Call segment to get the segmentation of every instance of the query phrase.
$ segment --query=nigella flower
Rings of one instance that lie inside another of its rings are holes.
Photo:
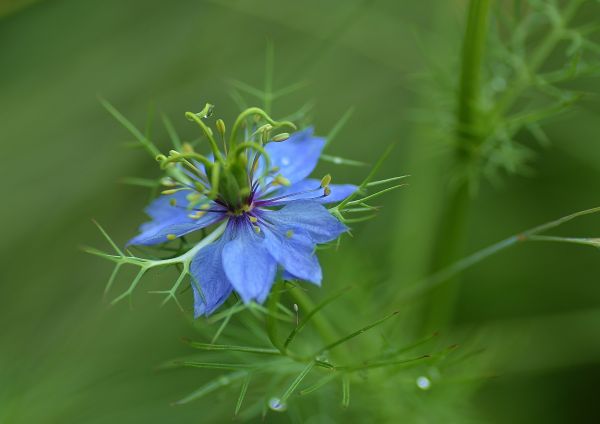
[[[356,190],[355,185],[331,185],[329,175],[320,180],[308,178],[318,161],[326,140],[314,136],[311,128],[296,133],[270,137],[269,132],[273,127],[267,124],[255,131],[264,141],[260,143],[250,142],[229,144],[229,154],[218,151],[212,139],[213,156],[206,157],[193,153],[172,152],[171,157],[158,158],[171,166],[171,173],[179,183],[177,188],[169,190],[149,205],[145,211],[153,220],[142,225],[139,234],[128,243],[134,245],[153,245],[163,243],[218,223],[224,223],[224,230],[219,239],[199,250],[191,261],[189,270],[192,277],[195,316],[208,315],[218,308],[234,290],[244,302],[264,302],[279,272],[286,278],[306,281],[319,285],[322,279],[322,271],[315,253],[315,245],[336,240],[347,228],[322,205],[341,201]],[[219,120],[216,127],[222,136],[225,131],[223,122]],[[199,117],[193,118],[204,129]]]

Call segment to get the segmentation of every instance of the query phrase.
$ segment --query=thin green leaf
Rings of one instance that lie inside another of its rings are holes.
[[[235,410],[234,415],[237,416],[241,408],[243,401],[245,398],[250,381],[252,375],[248,373],[245,379],[243,380],[239,396],[237,401]]]
[[[227,81],[235,88],[241,91],[256,97],[257,99],[262,100],[264,99],[264,93],[263,91],[252,86],[242,81],[231,79]]]
[[[332,349],[350,340],[355,337],[360,335],[373,328],[381,324],[399,313],[399,311],[396,311],[391,314],[374,322],[330,344],[325,346],[316,352],[314,356],[316,356],[319,354]]]
[[[282,403],[286,401],[293,393],[302,381],[305,378],[315,365],[314,361],[310,361],[298,376],[294,380],[283,395],[282,394],[281,401]]]
[[[334,156],[326,154],[321,154],[320,159],[326,162],[329,162],[338,165],[347,165],[351,166],[364,167],[369,165],[366,163],[354,160],[348,159],[343,158],[338,156]]]
[[[309,85],[308,81],[300,81],[298,82],[290,85],[274,92],[272,96],[274,100],[279,98],[290,94],[303,88],[304,88]]]
[[[342,377],[342,406],[345,408],[349,407],[350,401],[350,380],[349,376],[346,372]]]
[[[336,377],[336,373],[333,373],[333,372],[328,375],[324,377],[319,380],[314,384],[307,387],[299,391],[299,395],[306,395],[311,393],[319,389],[324,386],[331,381]]]
[[[327,135],[325,139],[325,144],[324,148],[326,148],[339,133],[350,119],[354,112],[354,107],[350,107],[340,118],[333,127]]]
[[[262,354],[274,355],[278,355],[281,353],[276,349],[265,348],[245,346],[227,345],[221,345],[205,343],[190,341],[192,340],[185,340],[189,346],[197,349],[213,351],[231,351],[251,353]]]
[[[173,405],[182,405],[201,398],[206,395],[218,389],[229,385],[236,381],[245,377],[248,373],[245,371],[240,371],[221,376],[220,376],[197,389],[178,401],[173,402]]]
[[[407,184],[400,184],[390,187],[386,188],[370,195],[364,197],[360,199],[348,202],[345,203],[349,205],[354,205],[359,204],[367,200],[369,200],[380,196],[388,192],[407,186]]]
[[[228,309],[213,315],[207,320],[212,324],[226,318],[231,315],[231,316],[248,309],[248,305],[242,304],[238,302],[237,304]]]
[[[211,340],[211,344],[215,344],[217,340],[220,336],[230,321],[233,315],[233,308],[229,308],[228,311],[229,313],[223,321],[216,332]],[[238,301],[237,305],[241,304],[241,301]]]
[[[155,157],[160,154],[160,150],[126,118],[111,104],[106,100],[100,97],[99,99],[101,103],[108,112],[122,125],[140,142],[153,157]]]
[[[357,191],[356,191],[349,196],[337,206],[333,209],[342,210],[344,206],[350,202],[360,192],[365,189],[366,185],[370,182],[379,170],[379,169],[390,154],[395,146],[395,144],[390,144],[386,149],[379,159],[373,167],[370,172],[360,185]]]
[[[160,186],[160,182],[156,180],[136,177],[126,177],[121,179],[121,183],[136,186],[151,188],[155,188]]]
[[[162,118],[163,124],[168,134],[175,149],[176,150],[180,151],[182,147],[182,143],[180,138],[172,124],[171,120],[164,114],[162,114]]]
[[[102,234],[109,243],[117,253],[117,254],[121,256],[125,256],[123,253],[112,239],[99,223],[95,220],[91,220],[98,228]]]
[[[399,176],[386,179],[369,182],[366,186],[366,187],[370,187],[384,184],[404,179],[410,177],[410,175],[401,175],[403,176]]]
[[[423,355],[419,357],[403,360],[392,360],[388,361],[372,362],[359,365],[355,366],[343,367],[338,367],[336,368],[342,370],[355,371],[369,369],[385,367],[392,366],[411,366],[419,364],[427,360],[434,358],[434,356],[430,355]]]
[[[300,321],[296,327],[292,330],[284,343],[284,348],[287,348],[297,335],[306,325],[311,320],[313,316],[330,303],[337,299],[353,287],[347,287],[335,293],[321,302],[315,307],[302,319]]]
[[[174,363],[174,365],[178,365],[186,367],[198,368],[211,369],[234,370],[247,369],[253,368],[253,365],[242,363],[213,363],[209,362],[189,361],[183,361]]]

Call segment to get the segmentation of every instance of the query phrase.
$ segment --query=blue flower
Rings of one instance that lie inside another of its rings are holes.
[[[240,190],[232,196],[229,191],[212,197],[194,189],[200,187],[210,190],[212,181],[203,164],[195,163],[198,172],[182,171],[188,178],[186,188],[158,198],[147,207],[146,212],[153,220],[142,225],[139,234],[127,243],[135,245],[152,245],[166,242],[220,222],[226,221],[224,233],[218,240],[198,251],[190,265],[196,317],[210,314],[222,304],[234,289],[244,302],[264,302],[280,270],[288,277],[321,285],[322,273],[315,251],[315,245],[337,239],[347,228],[322,205],[341,201],[358,189],[353,185],[329,185],[328,181],[307,178],[315,167],[325,143],[323,138],[313,136],[313,129],[309,128],[291,135],[285,142],[265,144],[264,150],[271,162],[256,154],[253,161],[245,162],[244,173],[249,183],[247,192]]]

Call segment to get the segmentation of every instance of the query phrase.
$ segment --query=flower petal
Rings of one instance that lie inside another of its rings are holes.
[[[306,232],[298,230],[294,230],[289,227],[275,227],[266,223],[260,226],[265,235],[265,244],[270,253],[285,270],[299,279],[311,282],[320,285],[322,278],[322,271],[315,252],[315,244]]]
[[[265,148],[271,160],[272,166],[279,168],[279,173],[293,183],[300,181],[307,177],[313,171],[316,166],[322,150],[325,144],[325,139],[320,137],[313,137],[313,129],[312,127],[292,134],[286,141],[278,143],[274,142],[268,144]]]
[[[194,297],[194,316],[196,318],[202,315],[209,315],[221,305],[229,296],[232,290],[232,287],[225,274],[222,262],[222,251],[228,240],[228,231],[226,230],[225,234],[218,240],[200,250],[193,259],[190,266],[190,272],[192,276],[192,286]]]
[[[318,203],[325,204],[339,202],[343,200],[357,190],[357,186],[349,184],[338,185],[333,183],[329,185],[331,192],[328,196],[323,196],[323,190],[320,186],[320,180],[314,179],[304,179],[287,187],[283,187],[264,196],[264,201],[268,201],[269,198],[278,198],[281,196],[290,196],[276,202],[280,204],[295,200],[302,200],[304,199],[317,201]]]
[[[222,253],[222,259],[226,276],[245,304],[254,300],[260,303],[264,302],[274,281],[277,265],[275,260],[269,253],[264,242],[264,238],[255,233],[246,217],[236,219],[236,231],[233,239],[226,244]]]
[[[275,225],[284,228],[289,228],[307,233],[310,238],[316,243],[325,243],[338,238],[340,234],[345,232],[349,229],[336,218],[323,206],[317,202],[312,200],[297,200],[289,203],[279,210],[261,210],[261,217]]]
[[[182,191],[171,195],[159,197],[148,206],[145,211],[153,220],[145,223],[140,226],[140,234],[130,240],[126,245],[152,245],[168,241],[167,235],[172,235],[179,237],[199,229],[206,227],[219,221],[225,217],[225,213],[215,212],[211,212],[207,213],[199,219],[195,219],[188,217],[192,212],[186,208],[188,201],[185,196],[190,192]],[[171,206],[170,200],[175,198],[176,206]],[[217,204],[210,208],[215,209],[220,208]]]

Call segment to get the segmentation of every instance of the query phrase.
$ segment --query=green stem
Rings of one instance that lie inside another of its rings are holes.
[[[459,92],[458,93],[456,140],[454,168],[465,169],[478,159],[476,153],[484,139],[482,114],[480,107],[481,81],[481,70],[484,57],[490,0],[470,0],[466,30],[463,42]],[[461,255],[470,199],[470,190],[469,181],[465,178],[460,181],[449,194],[439,220],[434,251],[430,268],[433,273],[444,268],[458,259]],[[429,332],[446,325],[451,318],[458,289],[458,281],[453,281],[433,291],[426,305],[425,331]]]
[[[417,284],[411,285],[411,288],[398,293],[392,303],[396,308],[402,302],[419,296],[445,283],[450,281],[465,270],[495,254],[519,243],[530,241],[545,241],[574,243],[588,245],[595,245],[596,239],[584,238],[567,238],[539,235],[543,232],[560,226],[577,218],[588,215],[600,213],[600,207],[596,207],[568,215],[506,238],[459,260],[440,270],[422,280]]]

